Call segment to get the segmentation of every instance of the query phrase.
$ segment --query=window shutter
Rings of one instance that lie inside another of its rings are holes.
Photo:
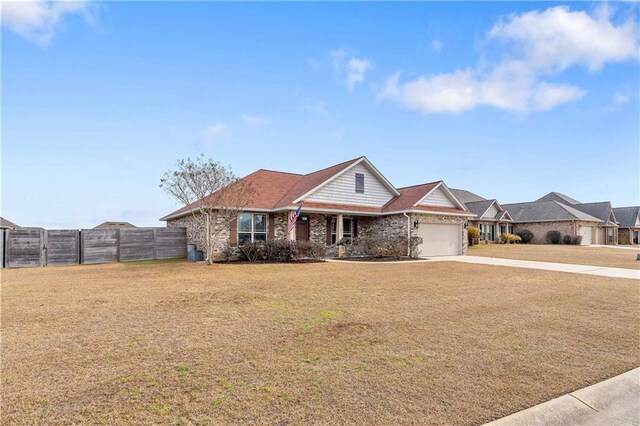
[[[357,217],[354,217],[352,220],[352,224],[353,228],[352,233],[353,231],[353,236],[355,239],[358,235],[358,221]]]
[[[268,216],[268,231],[267,238],[268,240],[272,240],[274,239],[275,229],[275,215],[271,213]]]
[[[235,247],[236,245],[237,247],[237,218],[233,218],[230,222],[230,245]]]
[[[326,245],[331,245],[331,240],[332,222],[332,217],[328,216],[326,218]]]

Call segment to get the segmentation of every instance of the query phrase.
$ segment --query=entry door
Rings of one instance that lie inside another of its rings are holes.
[[[300,216],[296,222],[296,241],[309,241],[309,216]]]
[[[633,236],[632,243],[634,244],[638,244],[639,242],[639,232],[637,231],[633,231]]]

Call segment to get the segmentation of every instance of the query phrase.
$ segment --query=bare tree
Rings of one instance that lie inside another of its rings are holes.
[[[210,264],[213,262],[216,245],[219,235],[229,229],[231,223],[247,205],[253,194],[253,189],[249,183],[236,177],[231,169],[211,159],[206,159],[202,154],[194,160],[190,158],[178,160],[176,170],[166,171],[160,181],[160,187],[170,195],[186,206],[191,206],[190,212],[195,218],[199,213],[206,219],[207,244],[207,259]]]

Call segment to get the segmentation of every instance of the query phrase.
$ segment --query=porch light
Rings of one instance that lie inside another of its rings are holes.
[[[419,226],[419,221],[416,219],[413,224],[414,228],[418,228]]]

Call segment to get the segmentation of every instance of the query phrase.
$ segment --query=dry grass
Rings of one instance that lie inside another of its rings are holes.
[[[478,256],[525,260],[589,265],[633,269],[640,269],[640,261],[636,261],[636,256],[640,251],[613,248],[561,245],[516,244],[516,245],[492,244],[472,246],[468,251],[469,255]]]
[[[639,285],[636,281],[456,263],[408,263],[404,264],[198,265],[183,263],[34,268],[2,271],[2,424],[74,423],[91,424],[186,424],[257,423],[280,424],[374,423],[475,424],[489,421],[631,369],[639,365],[638,324]]]

